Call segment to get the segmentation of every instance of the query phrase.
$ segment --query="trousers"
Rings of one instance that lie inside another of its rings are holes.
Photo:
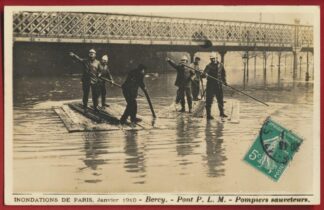
[[[83,106],[86,107],[88,106],[88,101],[90,89],[91,89],[92,99],[94,109],[96,109],[98,105],[98,99],[99,95],[98,84],[91,84],[90,80],[82,80],[83,98]]]
[[[107,94],[105,83],[101,83],[100,85],[99,83],[99,92],[100,90],[101,101],[102,107],[104,107],[106,103],[106,92]]]
[[[82,101],[83,99],[83,106],[86,107],[87,107],[88,103],[88,99],[90,90],[90,84],[91,86],[90,79],[89,80],[85,79],[83,79],[82,82],[83,97]]]
[[[192,96],[191,89],[190,85],[189,87],[184,86],[186,87],[179,87],[178,91],[177,92],[178,97],[177,97],[180,103],[181,103],[182,109],[185,109],[185,97],[187,98],[188,108],[191,109],[192,109]]]
[[[192,91],[192,95],[194,100],[197,100],[198,98],[200,87],[200,82],[199,80],[195,80],[193,81],[192,81],[191,85]]]
[[[129,93],[129,91],[123,89],[123,94],[125,98],[126,102],[127,103],[126,108],[120,120],[120,121],[124,122],[128,119],[129,115],[131,119],[131,122],[136,122],[137,107],[137,103],[136,98],[133,94]]]
[[[211,107],[213,102],[214,95],[216,97],[218,105],[218,108],[221,116],[222,115],[224,114],[224,109],[223,92],[222,85],[217,83],[207,83],[206,94],[206,109],[207,115],[211,116],[210,115],[211,111]]]

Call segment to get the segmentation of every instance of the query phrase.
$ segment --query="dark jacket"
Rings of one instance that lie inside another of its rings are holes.
[[[168,61],[168,62],[171,66],[177,70],[177,74],[175,84],[175,86],[180,87],[191,87],[191,81],[193,77],[195,74],[192,70],[188,68],[181,64],[177,64],[175,63],[171,60]]]
[[[223,82],[225,84],[227,84],[226,79],[226,73],[223,64],[219,62],[215,63],[209,63],[205,68],[204,73],[206,73],[211,76],[216,78]],[[207,83],[216,83],[218,84],[221,83],[212,78],[208,77],[207,78]]]
[[[98,78],[99,68],[100,62],[97,60],[96,59],[92,61],[88,59],[81,59],[83,60],[79,60],[84,66],[84,68],[82,77],[82,81],[86,81],[90,80],[91,84],[95,84],[98,83]]]
[[[127,77],[124,83],[122,85],[123,91],[125,94],[126,92],[129,97],[136,98],[138,94],[138,89],[139,87],[143,89],[145,89],[144,78],[144,74],[141,73],[141,69],[135,68],[137,69],[132,70],[128,73]]]

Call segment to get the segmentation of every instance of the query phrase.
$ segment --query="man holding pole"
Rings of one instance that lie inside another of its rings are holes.
[[[224,67],[222,63],[218,62],[218,58],[217,57],[215,52],[211,53],[210,58],[211,62],[206,66],[204,71],[202,72],[192,67],[185,64],[181,64],[184,66],[196,72],[202,73],[201,77],[207,77],[206,100],[206,102],[205,106],[207,114],[207,119],[210,120],[210,119],[214,119],[211,115],[211,107],[213,102],[213,98],[215,95],[217,100],[221,118],[222,117],[227,117],[224,113],[224,112],[223,90],[222,85],[224,85],[229,88],[262,104],[266,106],[270,106],[268,104],[255,97],[252,96],[246,93],[227,84],[226,79],[226,73]],[[195,113],[199,113],[201,109],[203,106],[199,106],[197,107],[202,107],[195,110]]]
[[[140,64],[139,64],[137,68],[129,72],[125,81],[122,86],[122,91],[124,96],[127,103],[126,109],[121,117],[120,122],[121,124],[125,124],[127,120],[127,119],[130,115],[131,123],[134,124],[138,121],[138,118],[136,118],[137,110],[137,103],[136,99],[138,94],[138,88],[141,88],[145,93],[146,91],[144,80],[145,71],[146,67],[144,65]]]
[[[80,58],[80,57],[72,52],[69,53],[70,56],[84,65],[84,69],[82,77],[83,102],[84,110],[87,111],[88,98],[90,89],[91,86],[93,105],[94,109],[97,110],[98,102],[98,71],[100,62],[96,59],[96,52],[94,49],[90,49],[89,52],[89,58],[87,59]]]
[[[228,116],[224,114],[223,88],[222,87],[223,84],[227,86],[226,77],[226,73],[223,64],[219,62],[215,52],[212,52],[210,56],[210,61],[211,61],[205,68],[203,75],[208,75],[207,77],[206,98],[206,102],[205,109],[206,107],[207,120],[209,120],[214,119],[211,114],[211,108],[213,101],[213,97],[216,96],[217,101],[220,114],[221,115],[219,116],[223,118]],[[216,78],[217,80],[213,79],[212,77]]]
[[[106,101],[106,85],[105,78],[113,84],[114,82],[108,66],[108,57],[107,55],[103,55],[99,66],[99,75],[98,73],[99,81],[99,92],[100,90],[101,101],[102,107],[109,106],[105,103]]]
[[[180,63],[176,64],[175,62],[168,58],[166,60],[171,66],[177,70],[177,75],[176,79],[175,84],[178,87],[176,99],[176,102],[180,101],[181,105],[182,108],[181,108],[180,112],[185,112],[185,97],[186,95],[189,111],[190,114],[192,110],[192,100],[191,85],[191,81],[195,73],[189,68],[187,66],[188,60],[187,56],[183,56]]]

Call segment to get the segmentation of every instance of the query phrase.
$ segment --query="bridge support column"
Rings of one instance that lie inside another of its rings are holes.
[[[254,81],[256,78],[256,67],[257,57],[256,53],[254,53]]]
[[[303,58],[300,54],[299,61],[299,69],[300,71],[299,75],[299,79],[303,78],[302,77],[302,58]]]
[[[312,75],[313,81],[315,79],[314,76],[314,59],[313,50],[311,53],[313,63],[312,61]]]
[[[297,51],[293,51],[293,80],[296,80],[297,78]]]
[[[264,84],[266,87],[267,83],[267,52],[265,51],[263,51],[263,74]]]
[[[310,76],[309,75],[309,53],[307,50],[307,55],[306,60],[307,64],[305,65],[307,65],[306,69],[305,80],[306,82],[309,81]]]
[[[219,51],[219,53],[221,57],[221,63],[224,64],[225,60],[225,54],[228,52],[224,50],[220,50],[222,51]]]
[[[286,72],[287,68],[287,54],[285,54],[285,69],[284,73],[286,76],[286,74],[287,70]]]
[[[191,51],[187,52],[190,54],[190,61],[191,63],[194,62],[194,58],[196,53],[196,51]]]
[[[247,58],[246,63],[246,74],[247,72],[246,80],[248,83],[249,79],[249,51],[247,51],[246,54]]]
[[[278,79],[277,83],[278,81],[278,86],[280,86],[280,82],[281,72],[281,52],[278,52]]]

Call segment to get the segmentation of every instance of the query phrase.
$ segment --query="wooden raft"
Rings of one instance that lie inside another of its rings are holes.
[[[70,103],[53,109],[58,115],[62,121],[69,132],[97,131],[102,131],[125,130],[135,130],[152,129],[157,127],[153,125],[146,117],[137,116],[142,119],[142,122],[137,123],[136,126],[132,127],[129,121],[124,125],[120,125],[119,121],[124,109],[123,107],[117,104],[111,104],[109,107],[101,108],[96,112],[92,107],[88,107],[86,113],[81,103]]]

